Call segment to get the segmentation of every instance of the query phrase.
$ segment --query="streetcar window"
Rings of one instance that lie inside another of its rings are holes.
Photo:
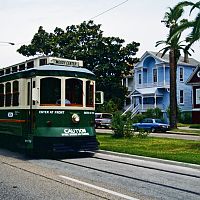
[[[18,81],[14,81],[13,84],[13,104],[11,105],[15,106],[18,106],[19,104],[19,82]]]
[[[10,74],[11,70],[12,69],[8,68],[6,70],[6,74]]]
[[[13,66],[15,67],[12,67],[12,73],[17,72],[17,66]]]
[[[4,107],[4,84],[0,84],[0,107]]]
[[[0,76],[4,75],[4,70],[0,70]]]
[[[19,64],[19,71],[25,70],[25,64],[21,64],[20,66]]]
[[[82,106],[83,104],[83,82],[81,80],[77,79],[66,79],[65,84],[66,91],[65,92],[65,99],[66,99],[72,104],[68,104],[66,105],[73,106]]]
[[[40,105],[43,106],[58,106],[61,104],[57,101],[61,99],[61,80],[57,78],[42,78],[40,84]]]
[[[27,93],[27,105],[30,105],[30,82],[28,82]]]
[[[90,107],[93,106],[94,106],[94,85],[90,82],[92,81],[87,81],[86,84],[86,106]]]
[[[28,62],[27,65],[27,69],[35,67],[34,66],[34,61],[30,61],[32,62]]]
[[[11,92],[11,83],[7,82],[9,83],[6,83],[6,94],[5,98],[6,96],[5,101],[5,105],[7,106],[11,106],[11,95],[12,97]]]
[[[46,65],[47,63],[47,59],[40,59],[39,62],[39,66]]]

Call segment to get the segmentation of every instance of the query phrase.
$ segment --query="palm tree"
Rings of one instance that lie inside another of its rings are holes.
[[[184,56],[185,54],[185,62],[187,61],[187,57],[188,55],[187,51],[191,48],[192,45],[200,39],[200,12],[199,12],[198,12],[196,17],[194,20],[190,21],[189,21],[186,19],[181,20],[181,22],[179,26],[176,26],[173,30],[173,34],[172,32],[171,37],[168,38],[168,42],[169,41],[175,37],[179,34],[188,29],[191,29],[191,31],[186,38],[185,41],[187,44],[185,47]],[[200,11],[200,1],[196,3],[187,2],[187,5],[185,1],[184,7],[185,6],[192,6],[191,10],[190,11],[190,16],[192,12],[196,7]]]
[[[156,46],[163,44],[166,46],[158,52],[162,52],[162,56],[164,56],[169,50],[169,55],[170,75],[170,127],[173,128],[177,128],[177,104],[176,79],[177,63],[179,58],[181,54],[180,53],[181,50],[186,51],[188,52],[189,48],[185,50],[185,45],[182,44],[182,41],[180,41],[182,32],[181,31],[174,34],[174,29],[175,31],[183,21],[181,21],[181,18],[184,12],[184,6],[193,5],[193,2],[184,1],[179,3],[172,8],[169,8],[169,12],[166,12],[164,18],[162,22],[164,22],[167,28],[169,28],[169,34],[166,40],[166,41],[161,40],[161,41],[156,42]]]

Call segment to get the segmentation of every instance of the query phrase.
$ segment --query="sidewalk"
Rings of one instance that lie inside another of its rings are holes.
[[[172,134],[178,134],[189,135],[193,135],[200,136],[200,129],[191,128],[187,127],[179,127],[177,128],[181,130],[180,131],[176,131],[170,130],[172,131],[167,131],[167,133]],[[185,133],[184,131],[185,129]]]
[[[193,128],[185,127],[178,127],[178,129],[185,130],[192,130],[190,131],[195,130],[200,132],[200,129]]]

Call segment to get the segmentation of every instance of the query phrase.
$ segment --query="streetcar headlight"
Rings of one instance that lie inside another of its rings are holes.
[[[74,113],[72,116],[72,120],[74,123],[78,123],[80,120],[80,119],[79,115]]]

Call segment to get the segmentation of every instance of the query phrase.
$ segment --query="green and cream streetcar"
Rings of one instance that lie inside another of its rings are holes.
[[[34,152],[38,153],[45,152],[65,152],[92,151],[98,149],[98,143],[96,139],[94,125],[95,127],[95,75],[90,71],[83,67],[83,61],[71,60],[47,56],[45,57],[40,57],[23,62],[0,70],[0,142],[7,146],[18,146],[30,152]]]

